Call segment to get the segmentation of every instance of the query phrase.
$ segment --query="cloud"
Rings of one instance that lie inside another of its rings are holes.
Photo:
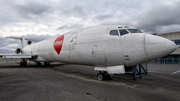
[[[14,53],[15,51],[15,49],[20,48],[21,48],[21,45],[19,40],[9,39],[8,39],[4,37],[1,37],[0,35],[0,44],[1,42],[0,46],[1,48],[0,49],[0,53]]]
[[[5,48],[1,49],[0,48],[0,53],[3,54],[9,53],[14,54],[15,53],[15,49]]]
[[[57,28],[57,30],[68,29],[78,29],[84,27],[84,25],[82,24],[75,24],[73,25],[69,25],[71,26],[66,25],[62,25],[62,26]]]
[[[125,0],[98,0],[100,1],[94,0],[88,1],[80,0],[76,1],[72,0],[29,0],[0,0],[0,36],[21,36],[29,34],[35,33],[39,35],[56,35],[60,33],[64,33],[67,32],[84,27],[87,27],[102,24],[114,24],[127,25],[131,26],[136,27],[145,32],[150,32],[163,33],[167,31],[177,31],[180,24],[179,21],[179,17],[180,1],[176,0],[148,0],[144,1],[140,0],[129,1]]]
[[[65,16],[66,17],[70,17],[74,16],[75,17],[79,17],[84,18],[88,16],[85,12],[82,7],[78,6],[74,6],[73,8],[60,8],[60,14]]]
[[[162,26],[162,27],[158,29],[158,34],[160,34],[172,32],[179,32],[180,30],[180,25],[170,25],[166,26]]]
[[[29,19],[32,18],[42,15],[42,14],[49,11],[50,7],[50,6],[47,5],[41,2],[42,3],[31,1],[25,1],[22,3],[17,3],[13,1],[7,0],[4,2],[4,3],[6,7],[7,8],[10,10],[7,10],[11,12],[16,15],[13,16],[18,16]],[[42,17],[44,16],[40,16]]]
[[[20,40],[16,39],[12,39],[3,37],[0,36],[0,44],[1,42],[0,46],[1,48],[0,49],[0,53],[14,53],[17,48],[22,48],[21,45],[21,44]],[[50,38],[54,36],[49,35],[39,35],[33,34],[29,34],[23,37],[25,37],[25,38],[33,40],[32,42],[34,43]],[[15,36],[9,36],[12,37],[17,37]]]
[[[54,36],[49,35],[41,35],[33,34],[29,34],[23,37],[25,37],[25,38],[33,40],[33,42],[37,42],[50,38]]]
[[[13,46],[20,43],[21,42],[16,41],[13,39],[6,38],[4,37],[0,37],[0,44],[1,42],[0,47],[2,47],[0,48],[5,47],[9,45],[9,43],[14,44],[11,46]]]
[[[180,0],[145,0],[147,1],[137,0],[130,1],[124,0],[98,0],[100,1],[94,0],[89,1],[79,0],[78,1],[72,0],[14,0],[0,0],[0,48],[0,52],[13,52],[14,54],[15,49],[21,47],[20,40],[7,39],[4,37],[9,36],[25,36],[26,38],[33,39],[37,42],[48,38],[57,35],[84,27],[87,27],[102,24],[115,24],[126,25],[136,27],[145,32],[149,32],[150,33],[154,32],[159,33],[165,33],[179,31],[180,25],[180,18],[179,20],[180,14],[179,10],[180,8]]]
[[[96,20],[104,20],[110,18],[114,17],[113,16],[113,14],[100,14],[98,15],[97,15],[93,18]]]
[[[162,32],[161,30],[165,27],[171,26],[174,25],[180,25],[180,21],[179,16],[180,18],[180,13],[178,9],[180,9],[180,1],[177,2],[172,5],[163,5],[155,6],[150,9],[146,11],[140,12],[139,14],[135,15],[133,20],[130,20],[133,21],[134,19],[135,23],[133,25],[138,27],[138,28],[142,29],[146,32]]]

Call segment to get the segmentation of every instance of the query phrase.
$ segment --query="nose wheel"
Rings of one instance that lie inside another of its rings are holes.
[[[106,71],[102,72],[100,71],[97,75],[97,79],[101,81],[106,80],[110,80],[111,79],[110,76]]]

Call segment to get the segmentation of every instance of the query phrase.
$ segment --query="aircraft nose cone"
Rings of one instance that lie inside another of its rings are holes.
[[[169,40],[165,38],[153,35],[147,34],[145,37],[145,49],[146,57],[148,61],[156,59],[167,55],[171,53],[176,50],[176,44],[170,40]]]

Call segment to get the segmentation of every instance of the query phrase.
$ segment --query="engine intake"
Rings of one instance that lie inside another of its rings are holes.
[[[30,40],[26,43],[30,45],[32,42]]]
[[[21,49],[19,48],[17,48],[15,52],[17,54],[21,53]]]

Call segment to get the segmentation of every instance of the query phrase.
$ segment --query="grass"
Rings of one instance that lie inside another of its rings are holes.
[[[4,58],[0,57],[0,59],[7,59],[5,58]]]

